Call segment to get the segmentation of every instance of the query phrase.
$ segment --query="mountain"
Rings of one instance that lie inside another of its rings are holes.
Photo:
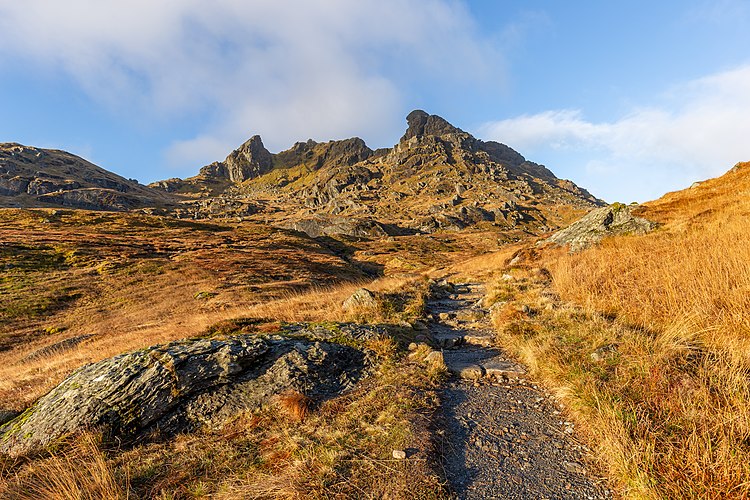
[[[164,206],[169,204],[169,197],[160,191],[152,189],[103,169],[75,155],[64,151],[36,148],[13,143],[0,143],[0,207],[24,207],[35,206],[52,207],[61,206],[97,210],[110,210],[121,211],[144,207]]]
[[[520,154],[504,144],[479,140],[438,116],[417,109],[407,116],[408,129],[393,148],[372,150],[359,138],[319,143],[311,140],[297,143],[287,150],[273,155],[265,148],[260,137],[254,136],[223,160],[203,167],[198,175],[184,180],[172,179],[155,183],[150,186],[185,197],[186,216],[201,217],[219,214],[223,208],[234,207],[230,215],[256,215],[317,236],[323,234],[348,234],[352,236],[377,236],[464,229],[468,227],[517,229],[536,234],[548,231],[568,221],[570,212],[581,213],[604,203],[570,181],[559,179],[546,167],[527,160]]]

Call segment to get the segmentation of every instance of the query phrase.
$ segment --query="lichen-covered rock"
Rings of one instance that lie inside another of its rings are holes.
[[[377,306],[377,300],[373,292],[365,288],[359,288],[348,298],[343,302],[342,307],[345,311],[349,310],[373,308]]]
[[[379,336],[382,332],[361,332],[332,325],[330,335],[323,334],[315,327],[297,325],[278,335],[263,338],[252,335],[240,335],[219,339],[199,339],[174,342],[121,355],[82,367],[23,413],[0,427],[0,453],[19,455],[44,448],[64,436],[88,428],[99,428],[126,443],[145,438],[156,432],[166,436],[216,422],[244,410],[253,410],[270,401],[270,397],[285,390],[294,389],[319,399],[329,397],[349,388],[365,374],[371,363],[371,353],[365,349],[319,341],[323,337],[344,337],[356,345],[358,340]]]
[[[571,252],[576,252],[594,245],[606,237],[610,236],[628,234],[644,234],[656,228],[657,224],[644,218],[635,216],[631,213],[630,208],[623,204],[616,203],[611,205],[593,210],[581,219],[549,237],[546,241],[561,246],[568,245]]]
[[[180,400],[229,381],[259,359],[270,349],[266,341],[250,337],[240,337],[223,340],[200,340],[176,342],[117,356],[83,367],[74,373],[20,416],[0,428],[0,451],[16,455],[42,447],[65,435],[87,427],[105,426],[114,434],[130,437],[152,426],[176,407]]]
[[[272,350],[265,363],[241,376],[231,384],[226,384],[183,401],[180,407],[159,423],[161,433],[171,434],[202,425],[215,425],[242,411],[258,408],[272,400],[272,396],[291,390],[304,394],[317,401],[327,399],[353,387],[362,376],[366,375],[370,360],[368,352],[348,346],[325,342],[299,340],[294,342],[290,341],[272,342]]]

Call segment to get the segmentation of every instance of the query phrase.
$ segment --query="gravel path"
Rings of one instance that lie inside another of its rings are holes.
[[[500,350],[492,347],[493,334],[487,322],[487,315],[478,304],[484,291],[481,285],[465,284],[452,287],[440,298],[431,302],[428,307],[435,320],[429,327],[434,340],[443,345],[444,359],[453,376],[446,385],[442,395],[443,453],[444,472],[457,499],[604,499],[612,497],[601,480],[593,475],[586,463],[586,448],[575,441],[574,425],[567,422],[554,400],[534,383],[526,378],[524,368],[506,357]]]

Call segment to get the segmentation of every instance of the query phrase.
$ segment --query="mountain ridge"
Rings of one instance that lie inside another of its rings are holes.
[[[407,128],[397,144],[390,148],[372,149],[359,137],[324,142],[300,141],[280,153],[270,153],[259,135],[253,135],[223,159],[201,167],[195,176],[163,180],[144,186],[108,171],[70,153],[9,143],[0,145],[0,205],[11,207],[68,207],[86,209],[123,211],[138,210],[190,219],[241,218],[301,231],[309,235],[363,238],[470,229],[537,235],[551,231],[604,203],[570,181],[557,178],[546,166],[532,162],[506,144],[478,139],[439,116],[416,109],[406,116]]]
[[[12,142],[0,144],[0,207],[45,206],[49,207],[62,206],[98,210],[123,211],[150,206],[166,206],[170,204],[170,199],[160,192],[142,185],[134,180],[125,178],[98,166],[76,155],[62,150],[37,148]]]
[[[185,197],[183,216],[202,217],[211,212],[210,205],[245,202],[246,216],[262,213],[269,219],[287,218],[287,226],[318,234],[339,234],[342,219],[349,219],[348,227],[359,227],[343,233],[360,237],[368,233],[362,227],[375,228],[372,236],[400,233],[383,229],[386,225],[405,231],[429,232],[487,226],[509,229],[518,228],[539,233],[558,227],[565,217],[553,215],[559,205],[581,212],[602,205],[601,201],[570,181],[559,179],[547,167],[530,161],[505,144],[478,139],[438,116],[416,109],[406,117],[407,129],[398,143],[391,148],[371,149],[358,137],[321,143],[311,140],[296,143],[290,148],[275,154],[268,151],[256,134],[221,161],[202,167],[196,176],[156,182],[149,186]]]

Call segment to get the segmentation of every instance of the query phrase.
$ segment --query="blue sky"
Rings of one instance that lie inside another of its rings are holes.
[[[721,174],[738,161],[750,160],[750,2],[737,0],[632,1],[624,2],[579,1],[327,0],[216,0],[209,4],[196,0],[67,0],[0,0],[0,140],[69,150],[119,174],[144,181],[193,175],[202,165],[222,158],[247,138],[259,132],[270,151],[284,150],[298,140],[363,137],[372,148],[394,145],[405,128],[404,116],[415,107],[437,114],[481,138],[503,142],[608,201],[644,201],[705,178]]]

